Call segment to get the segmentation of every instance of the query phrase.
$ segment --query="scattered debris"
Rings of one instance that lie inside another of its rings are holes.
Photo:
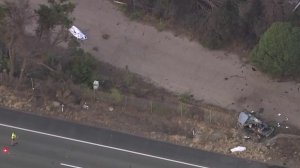
[[[258,134],[259,135],[266,137],[270,136],[274,131],[274,128],[267,125],[267,124],[256,117],[254,111],[250,111],[252,112],[241,112],[239,115],[238,122],[240,126],[250,131],[252,131]]]
[[[84,109],[88,110],[89,107],[86,102],[85,102],[82,107]]]
[[[246,147],[241,146],[237,146],[237,147],[230,149],[230,150],[232,153],[237,152],[241,152],[246,150]]]
[[[243,135],[243,139],[250,139],[250,137],[245,135],[244,137]]]
[[[278,116],[281,116],[281,113],[278,113]]]
[[[277,123],[277,127],[280,127],[281,126],[280,123]]]
[[[110,35],[108,34],[104,34],[103,33],[102,38],[106,40],[110,38]]]
[[[113,107],[109,107],[109,111],[113,112],[112,111],[115,109]]]
[[[97,51],[99,51],[99,48],[96,46],[95,45],[92,49],[92,50]]]

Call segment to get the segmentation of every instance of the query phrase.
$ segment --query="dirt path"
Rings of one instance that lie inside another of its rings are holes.
[[[244,109],[255,110],[259,108],[264,108],[266,116],[281,120],[285,119],[277,116],[278,112],[288,117],[290,122],[300,128],[300,107],[299,103],[300,97],[299,84],[292,82],[277,83],[273,81],[258,71],[253,71],[251,66],[243,64],[235,54],[227,54],[221,51],[209,51],[201,46],[197,42],[192,42],[185,38],[177,37],[168,32],[159,32],[153,27],[131,21],[120,12],[107,0],[74,0],[77,4],[74,15],[76,18],[75,24],[87,34],[88,40],[84,42],[83,47],[94,55],[100,60],[107,62],[119,67],[123,67],[128,66],[129,70],[140,74],[150,79],[155,83],[168,89],[177,92],[191,92],[197,99],[202,99],[206,102],[231,109],[240,110]],[[102,38],[102,34],[107,34],[111,37],[106,40]],[[34,3],[44,2],[47,0],[30,0]],[[99,51],[94,51],[92,47],[97,47]]]

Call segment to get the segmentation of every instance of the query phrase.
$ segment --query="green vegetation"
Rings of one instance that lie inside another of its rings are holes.
[[[67,28],[72,24],[73,18],[71,18],[71,14],[75,7],[75,5],[67,0],[48,0],[48,4],[43,4],[35,11],[38,19],[36,32],[36,36],[29,36],[25,34],[25,27],[33,22],[33,9],[32,11],[28,0],[20,0],[18,1],[5,1],[1,7],[0,5],[0,31],[2,35],[0,38],[1,47],[0,66],[0,70],[6,69],[9,77],[8,81],[15,84],[15,90],[22,82],[27,77],[33,77],[32,74],[40,74],[46,72],[50,72],[56,75],[59,70],[60,64],[59,60],[53,61],[58,58],[47,58],[52,53],[48,53],[60,43],[69,41],[69,34]],[[16,80],[17,78],[17,82],[11,82]]]
[[[210,49],[221,49],[227,47],[233,47],[239,50],[248,51],[256,45],[251,54],[251,59],[252,63],[262,70],[272,75],[279,76],[295,76],[299,71],[298,64],[299,66],[299,34],[300,18],[300,10],[293,12],[287,6],[287,2],[270,4],[270,2],[261,0],[212,0],[208,1],[202,0],[191,0],[187,1],[175,0],[130,0],[125,11],[130,16],[139,13],[143,13],[140,18],[144,15],[151,16],[158,22],[153,25],[160,31],[166,28],[173,28],[177,31],[189,34],[192,38],[201,42],[201,44]],[[279,21],[285,23],[274,23]]]
[[[207,48],[216,49],[220,48],[231,42],[236,36],[238,32],[239,31],[235,31],[239,28],[239,11],[238,7],[236,3],[230,0],[229,0],[222,4],[222,5],[219,10],[212,11],[211,18],[208,22],[209,27],[208,25],[206,32],[202,37],[201,40],[203,45],[207,47]]]
[[[67,29],[68,28],[72,25],[74,19],[70,16],[73,11],[75,7],[75,5],[67,0],[48,0],[48,5],[44,5],[44,4],[40,5],[39,9],[35,10],[35,12],[38,16],[38,27],[36,31],[38,38],[42,38],[44,34],[48,40],[50,39],[49,35],[50,36],[53,30],[59,28],[59,32],[52,42],[54,44],[58,43],[59,39],[59,37],[64,39],[63,40],[65,41]]]
[[[293,15],[290,10],[284,2],[283,4],[275,3],[271,6],[269,1],[257,0],[209,0],[191,0],[187,1],[173,0],[130,0],[125,11],[132,19],[132,15],[140,19],[143,15],[152,16],[156,19],[157,23],[155,25],[158,30],[163,30],[165,27],[172,28],[181,32],[189,34],[194,39],[199,41],[205,46],[211,49],[220,49],[231,46],[238,43],[238,47],[249,49],[255,45],[264,31],[275,21],[290,20],[299,23],[299,15],[296,11]],[[282,12],[283,8],[289,11]],[[271,16],[266,14],[271,13]]]
[[[258,44],[253,50],[251,54],[251,61],[258,67],[264,71],[272,75],[279,76],[287,76],[291,75],[293,76],[297,75],[300,71],[300,28],[298,27],[293,27],[292,24],[283,22],[277,22],[272,25],[263,35]]]
[[[144,11],[140,10],[137,10],[135,11],[129,14],[131,15],[129,17],[131,18],[129,19],[136,20],[142,19],[145,14]]]
[[[71,55],[72,55],[72,59],[69,63],[65,70],[66,71],[70,74],[74,82],[77,83],[89,85],[91,85],[93,81],[93,71],[95,64],[95,60],[90,54],[85,52],[81,49],[75,49]]]
[[[5,19],[6,13],[7,11],[5,6],[4,5],[0,5],[0,22],[3,21],[4,17]]]
[[[122,102],[124,97],[120,91],[116,88],[112,88],[111,91],[110,96],[113,101],[118,104]]]
[[[9,59],[6,52],[8,52],[5,50],[7,50],[4,45],[5,44],[1,44],[0,42],[0,72],[2,72],[5,68],[7,71],[8,67]]]
[[[190,101],[191,101],[193,97],[189,92],[184,92],[186,93],[183,93],[178,96],[178,100],[182,103],[190,103]]]
[[[267,29],[267,24],[265,21],[265,8],[261,0],[252,0],[249,10],[246,13],[244,17],[241,22],[242,24],[242,35],[244,38],[246,43],[251,46],[255,44],[258,40],[263,31]]]

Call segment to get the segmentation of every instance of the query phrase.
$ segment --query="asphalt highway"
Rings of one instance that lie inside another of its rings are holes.
[[[1,136],[0,140],[0,144],[7,146],[9,146],[9,137],[12,130],[15,130],[20,138],[20,143],[13,147],[9,147],[9,153],[2,153],[0,159],[1,167],[6,168],[40,168],[67,167],[98,168],[151,168],[155,167],[157,168],[161,167],[172,168],[181,168],[185,167],[189,168],[194,167],[186,165],[138,155],[120,151],[95,146],[48,136],[28,132],[4,127],[0,127]]]
[[[265,164],[208,152],[151,140],[126,134],[103,129],[86,126],[68,122],[41,117],[5,109],[0,109],[0,144],[1,148],[6,146],[9,147],[9,153],[0,153],[0,168],[64,168],[68,167],[77,168],[197,168],[253,168],[269,168],[273,167]],[[12,131],[16,132],[20,143],[13,147],[10,146],[10,136]]]

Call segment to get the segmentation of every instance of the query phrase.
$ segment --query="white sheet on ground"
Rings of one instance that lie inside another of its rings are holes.
[[[86,35],[83,34],[76,26],[72,26],[69,30],[70,33],[78,39],[82,40],[86,40],[87,39]]]

